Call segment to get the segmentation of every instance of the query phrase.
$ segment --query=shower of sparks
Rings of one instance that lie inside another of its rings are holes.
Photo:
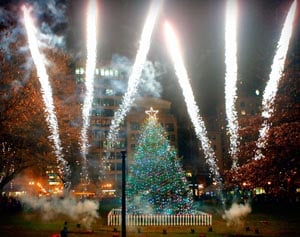
[[[27,34],[29,47],[34,63],[36,67],[37,73],[41,86],[42,97],[45,105],[45,109],[46,119],[51,135],[49,139],[53,141],[55,154],[57,158],[58,167],[61,174],[64,180],[65,189],[70,187],[70,182],[68,181],[70,176],[70,170],[67,161],[63,158],[61,142],[59,135],[59,132],[57,118],[55,113],[53,99],[52,94],[52,90],[44,62],[44,57],[40,52],[38,46],[38,41],[36,37],[37,31],[35,27],[32,19],[30,15],[30,10],[23,5],[24,18],[24,22]]]
[[[162,1],[154,0],[151,5],[151,7],[146,20],[142,33],[140,41],[140,46],[137,53],[136,57],[128,82],[128,87],[126,92],[123,97],[122,102],[119,109],[115,112],[113,120],[112,120],[108,136],[107,137],[108,143],[108,147],[113,147],[116,140],[120,124],[121,124],[129,110],[134,101],[139,83],[141,74],[145,63],[147,58],[148,53],[150,46],[152,33],[161,5]]]
[[[227,0],[226,7],[226,16],[225,39],[225,62],[226,66],[225,85],[225,101],[227,121],[228,123],[227,125],[230,136],[230,150],[232,161],[232,168],[236,168],[237,164],[238,140],[238,127],[237,112],[235,108],[236,96],[237,87],[236,89],[237,75],[237,0]]]
[[[273,63],[271,67],[271,72],[269,76],[269,81],[268,81],[263,95],[262,106],[262,116],[264,120],[263,124],[259,132],[259,137],[256,144],[257,148],[254,158],[256,161],[264,157],[262,150],[266,148],[267,144],[267,140],[270,124],[268,120],[272,115],[274,111],[274,103],[278,87],[279,82],[282,76],[283,71],[289,45],[290,40],[293,30],[293,22],[295,17],[297,5],[297,0],[294,0],[290,8],[284,24],[278,44],[276,53],[273,59]]]
[[[192,122],[195,129],[196,134],[201,143],[205,155],[206,161],[209,166],[210,172],[214,180],[220,184],[221,180],[220,178],[219,169],[216,163],[216,158],[207,135],[207,133],[204,122],[199,114],[199,110],[196,104],[191,86],[189,80],[185,66],[180,51],[179,43],[177,38],[170,24],[166,22],[164,26],[165,31],[166,44],[170,55],[173,62],[175,72],[178,78],[179,83],[182,89],[183,94],[184,98],[187,108],[189,116]]]
[[[94,78],[96,65],[97,47],[97,34],[96,36],[97,28],[97,6],[95,0],[90,0],[88,5],[87,18],[87,42],[86,40],[87,54],[86,66],[85,77],[85,96],[83,105],[82,109],[83,125],[81,132],[81,151],[83,160],[82,161],[82,177],[87,183],[88,181],[87,160],[86,156],[88,149],[88,140],[87,131],[89,127],[90,121],[90,113],[92,106],[93,97],[94,91]]]

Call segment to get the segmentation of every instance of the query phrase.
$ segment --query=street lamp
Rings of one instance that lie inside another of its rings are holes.
[[[126,166],[126,151],[121,151],[122,163],[122,209],[121,216],[122,224],[121,222],[122,228],[122,237],[126,237],[126,172],[125,174]]]

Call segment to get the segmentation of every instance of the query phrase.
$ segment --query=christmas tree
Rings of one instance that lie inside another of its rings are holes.
[[[129,175],[127,185],[127,204],[129,213],[154,214],[179,214],[190,213],[193,201],[191,193],[188,186],[189,185],[182,168],[180,159],[177,157],[177,153],[174,147],[170,146],[165,130],[157,120],[156,115],[158,111],[151,109],[145,112],[149,115],[142,127],[141,132],[133,159],[129,168]]]

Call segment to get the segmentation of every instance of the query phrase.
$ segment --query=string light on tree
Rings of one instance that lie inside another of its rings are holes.
[[[152,214],[189,214],[193,203],[192,194],[189,188],[189,185],[181,165],[181,160],[177,157],[177,153],[174,147],[170,146],[166,132],[162,126],[158,121],[157,116],[158,110],[154,110],[151,106],[150,110],[144,112],[149,115],[142,126],[141,133],[137,146],[132,158],[132,162],[129,168],[129,175],[127,185],[127,200],[129,213]]]

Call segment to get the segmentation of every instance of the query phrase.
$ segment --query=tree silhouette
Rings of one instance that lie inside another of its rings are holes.
[[[267,147],[262,151],[266,158],[258,160],[253,160],[259,128],[262,123],[262,118],[258,115],[240,119],[240,124],[242,128],[239,135],[245,139],[241,146],[239,155],[240,159],[240,168],[227,172],[225,179],[228,186],[234,185],[242,187],[243,182],[248,188],[263,187],[268,188],[268,193],[275,193],[284,192],[291,195],[295,193],[296,183],[300,179],[299,172],[300,163],[299,158],[300,136],[300,87],[299,52],[293,59],[288,61],[279,86],[275,101],[273,115],[270,119],[269,124],[271,124],[267,138]]]

